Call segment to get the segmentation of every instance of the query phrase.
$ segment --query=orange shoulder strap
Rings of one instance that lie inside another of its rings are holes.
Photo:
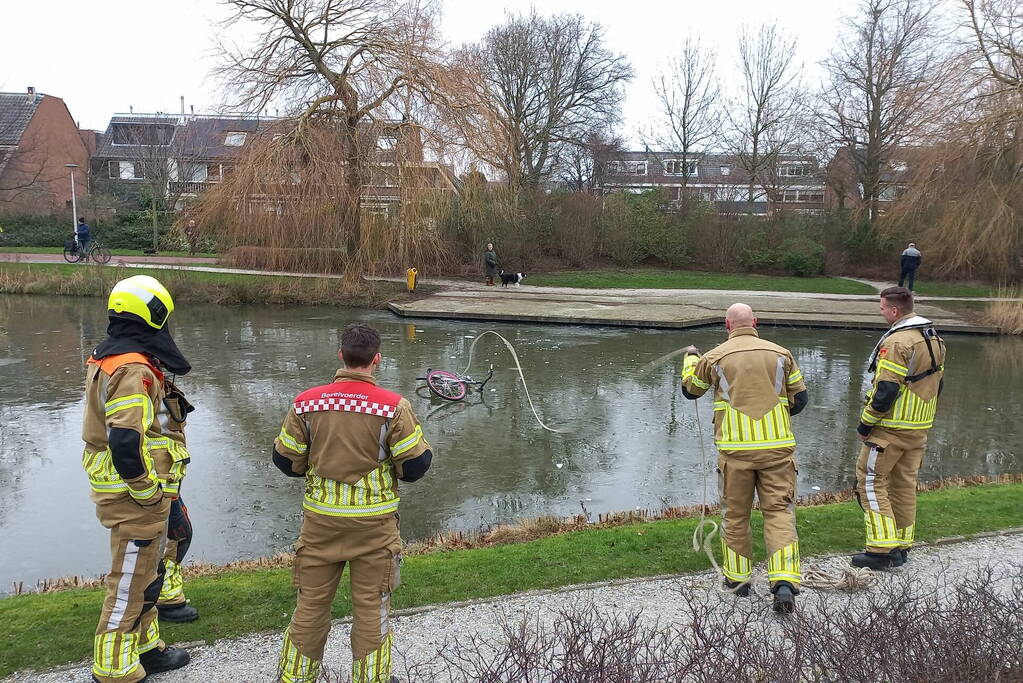
[[[117,369],[127,364],[136,363],[144,364],[152,370],[160,380],[164,379],[162,373],[157,370],[149,359],[145,355],[137,353],[126,353],[106,357],[98,361],[90,357],[88,363],[99,365],[100,370],[109,376],[113,375]]]

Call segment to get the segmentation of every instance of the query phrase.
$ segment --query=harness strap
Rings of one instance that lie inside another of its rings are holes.
[[[919,329],[925,341],[931,361],[931,367],[923,372],[913,375],[905,377],[903,381],[907,384],[921,380],[939,371],[932,345],[931,337],[936,334],[933,327]]]

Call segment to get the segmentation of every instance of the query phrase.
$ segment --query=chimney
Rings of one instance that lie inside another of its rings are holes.
[[[184,95],[180,95],[180,113],[183,117],[185,114],[185,99]]]
[[[131,105],[129,105],[129,113],[132,114],[133,114],[133,106]]]
[[[191,106],[190,104],[190,111],[192,116],[196,115],[195,114],[194,105],[193,103]]]
[[[32,86],[27,86],[27,101],[30,103],[34,103],[36,98],[36,89]]]

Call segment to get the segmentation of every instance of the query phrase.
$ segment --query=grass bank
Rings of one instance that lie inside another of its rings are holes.
[[[300,278],[187,271],[183,270],[110,267],[87,265],[0,263],[0,293],[46,295],[106,297],[113,285],[120,279],[133,275],[146,274],[155,276],[172,292],[177,303],[208,303],[228,305],[245,304],[279,304],[332,305],[349,308],[358,307],[382,307],[386,302],[409,296],[401,283],[373,281],[363,281],[357,291],[345,287],[339,279],[323,278]],[[431,291],[430,287],[418,287],[421,292]]]
[[[613,579],[699,571],[709,567],[707,557],[687,550],[697,519],[689,517],[567,532],[522,543],[410,556],[403,566],[403,587],[394,595],[395,608],[402,608],[503,595],[516,592]],[[0,600],[4,647],[0,649],[0,676],[22,668],[42,668],[90,656],[92,637],[103,596],[99,589],[26,595]],[[187,594],[204,615],[197,623],[162,625],[164,636],[169,642],[218,639],[286,626],[294,606],[294,593],[287,568],[256,571],[233,571],[188,580]],[[967,535],[1023,525],[1023,484],[1013,483],[950,488],[920,493],[918,538],[923,541],[955,535]],[[805,556],[858,550],[862,545],[863,517],[855,503],[844,502],[798,508],[801,550]],[[342,587],[334,604],[335,617],[349,615],[351,602],[347,587]],[[754,512],[755,554],[762,559],[762,517]]]
[[[530,274],[527,281],[530,285],[587,288],[705,289],[734,290],[777,291],[847,294],[872,294],[876,291],[868,285],[841,278],[829,277],[797,277],[744,274],[729,274],[695,271],[640,269],[636,270],[594,271],[577,271]]]
[[[914,283],[914,294],[925,296],[964,297],[975,297],[980,298],[1001,296],[998,292],[998,287],[978,284],[966,284],[951,282],[939,282],[926,281]]]

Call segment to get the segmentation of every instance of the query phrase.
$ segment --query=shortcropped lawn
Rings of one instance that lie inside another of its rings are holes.
[[[0,245],[0,253],[46,254],[63,254],[63,247],[8,247]],[[179,251],[162,251],[157,254],[146,254],[140,250],[118,249],[111,249],[111,254],[115,256],[141,256],[178,257],[190,257],[189,252]],[[198,253],[193,256],[195,258],[217,258],[219,254],[209,253]]]
[[[399,608],[494,596],[534,589],[621,578],[699,571],[709,567],[706,556],[689,551],[689,542],[697,520],[692,518],[572,532],[526,543],[473,550],[441,552],[408,558],[403,567],[403,586],[395,593],[395,606]],[[103,595],[99,590],[75,590],[55,593],[21,596],[0,600],[0,677],[18,669],[47,667],[88,657]],[[231,572],[189,581],[186,593],[204,615],[197,623],[161,625],[164,638],[170,642],[217,639],[286,626],[296,599],[288,570]],[[922,540],[1023,526],[1023,484],[994,484],[921,493],[917,535]],[[798,508],[800,545],[804,555],[857,551],[863,542],[863,515],[854,502]],[[339,591],[333,613],[338,617],[350,614],[350,597],[346,588]],[[755,556],[763,560],[762,517],[754,512]]]
[[[868,285],[841,278],[829,277],[794,277],[745,274],[729,274],[695,271],[661,270],[641,270],[615,271],[579,271],[530,274],[525,282],[530,285],[587,288],[709,289],[802,292],[848,294],[872,294],[876,291]]]

